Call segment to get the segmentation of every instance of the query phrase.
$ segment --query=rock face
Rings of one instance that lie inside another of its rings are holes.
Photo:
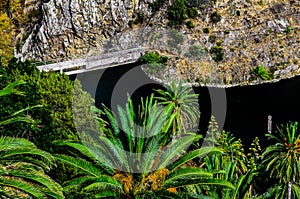
[[[128,22],[139,16],[146,17],[151,14],[149,6],[146,0],[61,0],[49,0],[51,1],[35,3],[42,11],[41,19],[37,23],[33,24],[33,28],[28,31],[21,31],[17,38],[20,38],[17,52],[20,56],[26,59],[28,58],[38,60],[57,60],[57,61],[69,59],[79,56],[84,56],[90,53],[91,48],[101,49],[102,41],[123,30],[128,27]]]
[[[173,40],[169,37],[164,41],[159,41],[154,44],[150,44],[150,49],[159,51],[166,54],[172,54],[192,60],[192,63],[185,60],[178,60],[173,66],[175,71],[184,78],[194,81],[205,81],[211,78],[208,73],[219,74],[217,82],[227,84],[241,84],[253,81],[252,68],[261,65],[273,74],[275,78],[283,78],[300,73],[300,33],[300,1],[290,0],[221,0],[213,1],[203,0],[193,1],[185,0],[191,3],[198,11],[198,16],[192,20],[194,28],[189,29],[184,23],[176,28],[177,33],[174,33],[174,37],[179,37],[178,41]],[[18,29],[16,39],[16,53],[25,59],[62,61],[96,54],[103,50],[106,41],[114,36],[114,40],[122,46],[122,42],[129,46],[130,42],[135,44],[136,35],[131,34],[132,29],[140,29],[148,25],[162,27],[168,30],[168,8],[175,0],[169,1],[165,0],[158,11],[153,11],[150,6],[155,0],[46,0],[26,0],[24,13],[42,13],[38,15],[31,15],[31,23]],[[201,62],[201,66],[193,61],[199,50],[206,51],[206,60]],[[214,22],[212,18],[212,13],[219,13],[220,21]],[[154,32],[151,37],[159,37],[159,33]],[[118,39],[117,35],[124,32]],[[117,47],[113,45],[112,50]]]

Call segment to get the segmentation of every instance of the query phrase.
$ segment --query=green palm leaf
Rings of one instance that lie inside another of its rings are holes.
[[[197,157],[202,157],[209,154],[210,153],[222,153],[222,151],[216,147],[202,147],[202,148],[194,150],[188,153],[182,157],[177,160],[169,166],[167,167],[171,170],[175,169],[181,166],[187,162]]]
[[[85,160],[72,157],[71,156],[61,155],[56,154],[56,155],[53,156],[58,160],[69,165],[74,166],[74,167],[79,169],[87,173],[92,176],[99,176],[103,174],[99,168],[92,163]]]
[[[102,175],[104,176],[100,176],[94,179],[92,183],[87,186],[83,188],[83,191],[87,191],[87,192],[91,191],[106,190],[113,190],[118,191],[122,190],[122,184],[120,183],[115,179],[109,176]]]
[[[36,197],[39,198],[47,198],[45,194],[39,190],[34,188],[34,186],[33,186],[28,183],[18,180],[10,179],[0,178],[0,185],[1,185],[14,188],[19,190]]]
[[[171,163],[169,162],[174,161],[174,158],[178,157],[187,147],[195,141],[201,139],[202,136],[200,135],[196,135],[191,134],[193,135],[188,135],[184,136],[176,141],[177,142],[172,143],[170,146],[164,153],[160,159],[160,163],[158,168],[162,168],[166,167]]]

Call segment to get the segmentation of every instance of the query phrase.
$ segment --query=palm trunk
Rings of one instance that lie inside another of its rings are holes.
[[[286,199],[291,199],[292,191],[292,182],[290,182],[292,181],[288,182],[288,198]]]

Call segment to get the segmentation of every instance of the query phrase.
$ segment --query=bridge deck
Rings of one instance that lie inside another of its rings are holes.
[[[142,54],[144,54],[144,48],[140,47],[129,49],[128,49],[120,51],[109,53],[99,55],[85,58],[78,59],[67,61],[49,64],[38,66],[38,69],[42,71],[50,71],[50,70],[63,72],[68,75],[77,74],[94,70],[109,68],[132,63],[137,62]]]

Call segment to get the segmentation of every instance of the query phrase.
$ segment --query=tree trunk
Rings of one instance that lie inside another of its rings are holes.
[[[288,184],[288,195],[287,199],[291,199],[292,197],[291,198],[292,192],[292,183],[291,180]]]

